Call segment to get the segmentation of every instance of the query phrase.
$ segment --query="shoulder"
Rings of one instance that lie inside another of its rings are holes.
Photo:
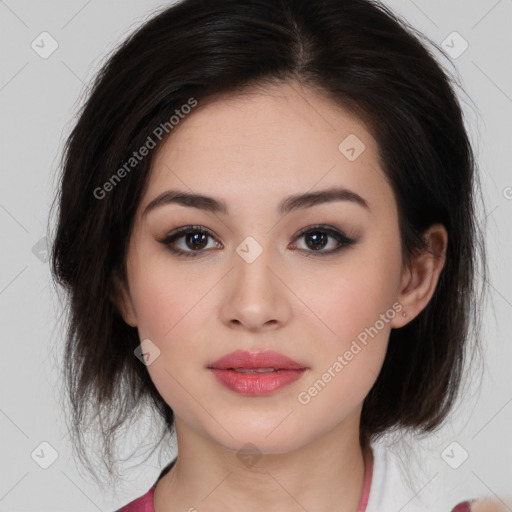
[[[420,463],[426,467],[426,471],[419,471],[412,458],[398,445],[398,449],[376,443],[372,444],[373,460],[373,472],[367,506],[365,512],[508,512],[512,510],[512,498],[510,494],[499,499],[492,499],[488,497],[470,498],[471,491],[467,485],[457,485],[461,480],[448,479],[450,472],[442,473],[443,466],[428,467],[425,460],[421,459]]]
[[[411,461],[404,460],[392,450],[385,446],[377,444],[372,449],[374,458],[372,479],[366,512],[452,512],[455,506],[459,502],[461,507],[455,508],[455,512],[467,512],[462,503],[463,499],[456,501],[444,492],[445,490],[436,477],[434,481],[427,480],[423,482],[424,478],[414,478],[415,471]]]
[[[157,479],[147,493],[134,500],[121,508],[114,512],[154,512],[154,493],[156,486],[158,482],[164,475],[168,473],[175,463],[178,458],[175,458],[164,467],[160,473]]]
[[[154,512],[153,503],[153,499],[154,491],[156,484],[154,484],[148,491],[147,493],[132,501],[116,511],[114,512]]]
[[[367,505],[366,512],[426,512],[427,510],[414,494],[410,492],[409,486],[404,480],[397,460],[391,451],[385,447],[378,445],[372,446],[373,456],[373,470],[370,491]]]

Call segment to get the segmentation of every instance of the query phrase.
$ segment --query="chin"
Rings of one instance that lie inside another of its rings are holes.
[[[270,427],[266,427],[259,430],[254,428],[250,429],[241,429],[236,431],[230,430],[232,437],[225,433],[221,438],[216,437],[215,441],[227,449],[232,451],[241,456],[245,454],[250,455],[275,455],[287,453],[298,449],[302,444],[297,432],[283,431],[278,432],[275,426]]]

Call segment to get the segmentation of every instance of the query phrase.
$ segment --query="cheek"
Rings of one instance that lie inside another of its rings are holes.
[[[318,332],[324,339],[331,340],[333,345],[344,345],[363,331],[376,323],[386,312],[390,317],[394,312],[392,305],[395,300],[398,278],[398,269],[395,260],[384,254],[382,258],[366,257],[358,255],[353,258],[344,260],[343,264],[329,270],[319,269],[317,273],[295,289],[298,295],[316,318],[314,323],[318,324]],[[384,262],[393,262],[388,265]]]
[[[167,339],[172,337],[173,333],[182,326],[184,318],[200,297],[199,291],[190,285],[195,281],[190,278],[172,262],[171,258],[162,253],[160,249],[156,252],[154,248],[142,251],[134,257],[131,263],[130,289],[137,318],[140,339],[148,338],[158,340],[157,343],[164,343]]]
[[[160,351],[159,357],[147,368],[158,389],[160,382],[167,390],[161,389],[162,394],[169,393],[169,389],[179,385],[169,375],[174,375],[180,383],[185,380],[187,368],[202,362],[201,357],[209,357],[201,343],[201,334],[208,331],[208,321],[212,318],[210,302],[205,294],[215,283],[215,279],[210,277],[211,282],[176,265],[161,256],[144,265],[139,264],[136,275],[134,272],[131,287],[137,319],[140,340],[150,339]]]
[[[389,292],[383,287],[375,290],[375,282],[367,270],[360,274],[352,273],[350,278],[344,277],[331,284],[324,294],[318,294],[315,308],[323,323],[315,321],[317,333],[309,332],[309,338],[315,340],[316,349],[311,352],[315,364],[310,376],[300,390],[302,394],[298,396],[299,409],[315,416],[322,417],[329,411],[326,423],[335,424],[343,419],[363,401],[373,385],[380,371],[386,354],[390,330],[390,322],[395,314]]]
[[[134,286],[139,336],[141,340],[150,339],[160,353],[147,368],[152,381],[166,403],[181,416],[186,417],[190,408],[190,372],[191,368],[200,366],[200,357],[204,350],[200,345],[200,333],[206,328],[200,324],[208,315],[200,298],[205,292],[205,282],[184,277],[184,272],[177,273],[168,267],[148,266],[144,271],[140,272]],[[189,420],[194,421],[192,416]]]
[[[185,315],[185,301],[180,300],[175,290],[175,286],[168,285],[164,282],[154,281],[155,277],[148,275],[147,278],[137,290],[137,296],[135,306],[137,314],[138,327],[140,337],[148,338],[163,341],[167,334],[171,335],[174,325],[179,319]]]
[[[359,388],[358,381],[364,382],[368,379],[363,375],[367,369],[373,369],[377,374],[386,352],[390,329],[390,321],[395,313],[388,299],[389,295],[383,288],[376,294],[372,281],[361,278],[357,280],[354,275],[354,280],[344,280],[337,285],[332,287],[329,293],[323,298],[322,317],[332,332],[322,338],[327,341],[324,346],[323,368],[319,368],[320,372],[326,371],[336,362],[341,363],[342,369],[339,364],[331,370],[344,375],[338,382],[346,379],[350,384],[350,388]]]
[[[317,361],[311,383],[318,381],[318,389],[328,388],[316,403],[338,403],[342,396],[352,405],[365,397],[378,375],[386,354],[392,320],[398,312],[393,308],[399,275],[399,245],[395,245],[367,247],[356,255],[344,259],[343,263],[335,270],[317,273],[314,287],[309,283],[304,284],[301,291],[304,302],[319,316],[308,323],[310,339],[315,339],[318,349],[311,353]]]

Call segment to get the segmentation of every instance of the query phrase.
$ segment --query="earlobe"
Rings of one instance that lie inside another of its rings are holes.
[[[394,328],[400,328],[409,322],[425,308],[434,294],[440,275],[445,263],[448,238],[446,228],[440,224],[434,224],[423,234],[428,247],[415,256],[410,268],[405,269],[402,277],[401,290],[396,300],[401,304],[406,315],[397,315],[390,324]]]
[[[126,323],[135,328],[137,324],[136,319],[135,312],[129,291],[125,282],[115,273],[112,275],[112,282],[110,299]]]

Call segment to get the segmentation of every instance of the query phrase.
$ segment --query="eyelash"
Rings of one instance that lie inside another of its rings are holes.
[[[296,238],[299,238],[305,235],[313,233],[323,233],[335,239],[340,245],[334,249],[326,251],[319,250],[317,251],[299,249],[309,253],[313,253],[313,257],[320,256],[320,257],[335,254],[344,248],[348,248],[357,243],[356,239],[347,237],[344,233],[335,228],[323,225],[314,225],[303,229],[299,233]],[[205,234],[212,238],[215,238],[210,231],[199,226],[193,225],[185,226],[168,235],[163,239],[157,241],[165,245],[170,252],[179,256],[190,257],[197,257],[206,250],[192,251],[184,251],[171,246],[171,244],[182,237],[187,234],[196,233]]]

